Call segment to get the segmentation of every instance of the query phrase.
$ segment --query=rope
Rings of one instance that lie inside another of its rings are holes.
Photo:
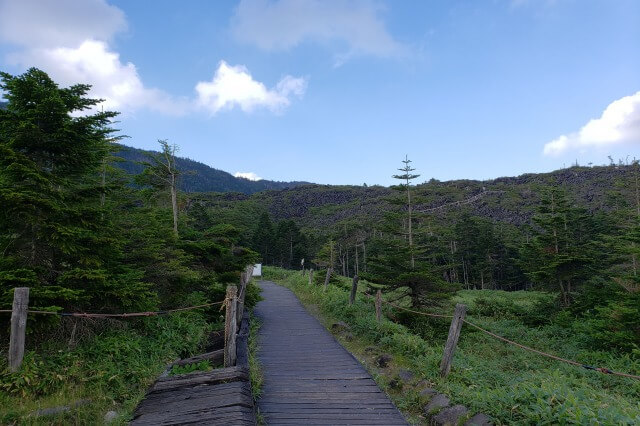
[[[603,367],[596,367],[587,365],[547,353],[527,346],[508,339],[491,332],[463,318],[463,322],[481,331],[486,334],[504,342],[514,345],[528,351],[536,353],[542,356],[583,368],[600,372],[600,373],[613,375],[640,380],[640,376],[636,375],[613,371]],[[425,316],[441,318],[453,318],[453,315],[447,315],[435,314],[417,311],[402,307],[387,301],[382,302],[402,310],[416,314]],[[369,293],[364,293],[367,297],[372,297]]]
[[[453,316],[451,315],[437,314],[422,312],[416,311],[406,308],[402,307],[391,302],[385,301],[382,302],[390,305],[398,309],[417,314],[431,317],[442,318],[453,318]]]
[[[390,305],[398,309],[417,314],[426,316],[442,318],[453,318],[453,316],[451,315],[435,314],[423,312],[416,311],[400,306],[388,301],[382,300],[383,303]],[[374,296],[368,293],[362,293],[365,295],[371,298],[375,297]]]
[[[66,316],[86,318],[119,318],[144,317],[164,315],[176,312],[203,308],[224,303],[224,301],[216,302],[205,304],[182,308],[158,311],[153,311],[130,313],[114,314],[92,313],[77,313],[57,312],[49,311],[27,310],[27,313],[34,314],[45,314],[62,316]],[[12,313],[12,310],[0,310],[0,313]]]
[[[549,358],[587,369],[597,371],[601,373],[620,376],[640,380],[640,376],[625,373],[617,372],[601,367],[595,367],[587,365],[571,360],[560,357],[544,352],[535,349],[519,343],[515,342],[491,332],[483,328],[464,319],[463,322],[499,340],[516,346],[528,351],[530,351]]]

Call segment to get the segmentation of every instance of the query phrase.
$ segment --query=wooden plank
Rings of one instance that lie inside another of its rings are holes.
[[[176,376],[172,376],[159,379],[150,390],[150,392],[158,392],[183,387],[189,387],[206,384],[210,385],[220,383],[236,381],[245,381],[249,380],[248,370],[235,367],[220,369],[205,373],[194,373]]]
[[[9,370],[14,373],[20,368],[24,355],[25,339],[27,318],[27,314],[29,299],[29,287],[14,288],[14,293],[11,318],[10,345],[8,355]]]
[[[176,361],[169,366],[170,369],[173,366],[179,366],[186,365],[203,361],[209,361],[215,364],[223,361],[224,354],[224,350],[217,350],[210,352],[205,353],[196,356]]]

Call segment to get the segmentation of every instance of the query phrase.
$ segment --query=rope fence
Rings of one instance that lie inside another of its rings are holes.
[[[576,366],[606,374],[640,380],[640,376],[626,373],[618,372],[602,367],[596,367],[587,365],[538,350],[506,338],[483,328],[465,319],[464,309],[459,319],[460,325],[464,323],[496,339],[542,356]],[[403,307],[391,302],[382,300],[382,302],[398,309],[415,314],[429,317],[453,319],[447,343],[448,347],[452,336],[453,328],[457,328],[457,333],[459,336],[460,327],[454,327],[454,323],[456,319],[457,315],[447,315],[430,313],[418,311]],[[364,293],[368,297],[373,298],[372,294]],[[453,344],[457,344],[457,335]],[[445,358],[442,363],[445,364]],[[457,305],[456,311],[459,309]]]
[[[239,292],[237,286],[227,286],[225,299],[221,301],[166,310],[124,313],[97,313],[75,312],[60,312],[29,309],[29,287],[14,287],[12,310],[2,309],[0,313],[11,313],[8,359],[9,371],[14,372],[18,371],[23,362],[28,314],[54,315],[61,317],[90,318],[129,318],[158,316],[221,305],[220,311],[225,310],[225,334],[224,361],[225,367],[235,366],[236,360],[236,338],[244,313],[244,306],[247,287],[253,274],[254,265],[247,265],[240,275]]]
[[[224,306],[226,299],[222,301],[187,307],[167,310],[127,313],[116,314],[94,313],[86,313],[76,312],[72,313],[64,312],[44,311],[38,310],[26,310],[26,313],[31,314],[45,314],[61,316],[88,318],[121,318],[146,317],[164,315],[176,312],[185,311],[204,308],[217,305],[221,305]],[[0,313],[12,313],[14,310],[8,310],[0,310]]]

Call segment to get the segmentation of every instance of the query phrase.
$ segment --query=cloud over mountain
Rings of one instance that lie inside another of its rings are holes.
[[[247,68],[241,65],[233,66],[228,65],[225,61],[221,61],[211,81],[205,82],[200,82],[196,85],[197,99],[197,105],[213,114],[221,110],[237,107],[246,112],[250,112],[259,107],[263,107],[275,112],[279,112],[290,104],[292,96],[302,97],[306,89],[306,80],[302,78],[296,78],[287,75],[280,80],[274,88],[269,89],[262,83],[253,79]]]
[[[579,131],[561,136],[545,144],[543,151],[545,155],[559,155],[569,150],[592,147],[605,147],[625,143],[631,143],[640,144],[640,91],[632,95],[616,100],[607,106],[600,117],[589,121]]]

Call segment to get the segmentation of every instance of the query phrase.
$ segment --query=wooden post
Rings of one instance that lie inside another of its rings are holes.
[[[312,284],[313,269],[310,269],[309,272],[309,274],[308,283],[310,287]]]
[[[332,268],[330,266],[327,270],[324,285],[324,290],[325,292],[327,288],[329,283],[330,277],[332,272]]]
[[[451,363],[457,344],[462,326],[466,313],[466,306],[462,304],[456,304],[453,318],[450,326],[448,338],[444,350],[442,361],[440,367],[440,376],[445,377],[449,374],[451,367]]]
[[[15,372],[20,368],[24,354],[25,338],[27,317],[27,313],[29,298],[29,287],[22,287],[20,288],[14,288],[14,296],[12,308],[11,323],[10,346],[8,356],[9,368],[11,372]]]
[[[381,320],[382,309],[382,305],[381,290],[378,290],[376,294],[375,302],[376,318],[379,323]]]
[[[224,364],[224,367],[230,367],[235,366],[236,360],[236,339],[237,319],[236,315],[237,301],[237,286],[227,286],[225,305],[226,303],[225,330]]]
[[[241,273],[240,284],[238,292],[236,310],[236,324],[239,330],[244,310],[244,302],[246,293],[246,289],[248,281],[248,274],[245,270],[245,272]]]
[[[349,305],[351,305],[354,303],[356,295],[358,284],[359,279],[358,275],[354,275],[352,282],[352,286],[349,301]]]

